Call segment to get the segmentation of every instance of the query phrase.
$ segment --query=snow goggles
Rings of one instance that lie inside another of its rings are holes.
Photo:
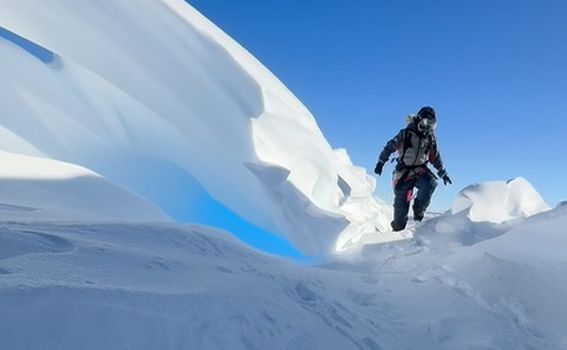
[[[433,129],[435,129],[437,123],[435,119],[427,118],[422,118],[418,123],[417,127],[420,132],[425,132],[425,133],[433,131]]]

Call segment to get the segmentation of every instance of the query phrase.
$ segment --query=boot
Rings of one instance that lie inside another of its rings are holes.
[[[413,217],[415,221],[421,222],[423,220],[424,216],[424,212],[418,211],[414,211]]]
[[[405,223],[401,224],[397,223],[394,221],[392,221],[391,224],[392,229],[394,232],[399,231],[400,231],[404,230],[406,225]]]

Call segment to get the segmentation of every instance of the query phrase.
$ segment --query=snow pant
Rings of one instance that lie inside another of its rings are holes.
[[[413,205],[414,218],[422,217],[430,203],[434,191],[437,185],[437,180],[429,171],[416,177],[404,180],[400,180],[396,185],[394,189],[394,193],[395,197],[394,202],[394,219],[391,224],[393,230],[396,231],[403,230],[406,226],[408,218],[408,213],[413,192],[415,186],[418,190]]]

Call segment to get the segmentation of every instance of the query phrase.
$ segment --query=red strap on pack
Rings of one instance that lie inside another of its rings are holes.
[[[411,202],[413,192],[411,188],[410,190],[407,191],[406,196],[406,202],[409,203]]]

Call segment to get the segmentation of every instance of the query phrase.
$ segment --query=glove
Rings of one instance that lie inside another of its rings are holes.
[[[445,185],[452,184],[452,181],[448,175],[446,170],[442,169],[444,170],[442,170],[438,172],[438,176],[443,180],[444,184]]]
[[[376,164],[374,171],[374,173],[380,176],[382,173],[384,165],[384,162],[380,161]]]

